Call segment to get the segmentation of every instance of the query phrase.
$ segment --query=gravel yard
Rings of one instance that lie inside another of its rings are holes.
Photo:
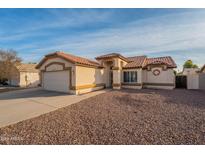
[[[112,91],[84,100],[80,102],[44,115],[9,126],[0,129],[0,143],[3,144],[205,144],[205,91],[190,91],[181,89],[173,90],[152,90],[145,89],[141,90],[128,90]]]

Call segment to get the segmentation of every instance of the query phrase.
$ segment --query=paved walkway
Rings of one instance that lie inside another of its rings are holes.
[[[36,89],[29,89],[14,91],[3,93],[0,94],[0,127],[2,127],[22,121],[28,119],[39,116],[41,115],[58,109],[78,102],[87,98],[95,96],[99,94],[105,93],[108,90],[102,90],[89,93],[82,95],[71,95],[55,92],[45,91],[39,88],[34,88]]]

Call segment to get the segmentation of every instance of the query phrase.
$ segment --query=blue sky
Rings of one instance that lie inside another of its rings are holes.
[[[5,49],[12,49],[16,50],[25,62],[39,62],[40,60],[45,54],[59,50],[80,56],[86,57],[91,59],[102,54],[113,52],[118,52],[125,56],[147,55],[151,57],[164,56],[172,56],[180,69],[186,59],[191,59],[201,67],[205,62],[205,9],[0,9],[0,48]]]

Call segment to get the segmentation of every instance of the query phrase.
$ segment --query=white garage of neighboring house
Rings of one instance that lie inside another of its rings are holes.
[[[200,89],[205,90],[205,64],[200,70],[195,73],[189,74],[187,74],[187,89]]]
[[[106,87],[115,89],[128,88],[136,89],[147,88],[167,89],[171,89],[175,88],[175,77],[173,69],[176,68],[176,64],[170,56],[166,57],[148,58],[145,56],[125,57],[117,53],[113,53],[96,57],[96,61],[76,56],[62,52],[56,52],[46,55],[40,62],[36,68],[40,70],[40,76],[41,86],[46,90],[56,91],[74,94],[80,94],[96,90],[105,88]]]
[[[13,67],[12,66],[11,76],[9,80],[9,84],[12,86],[27,87],[35,87],[39,85],[40,81],[39,78],[40,80],[39,70],[35,68],[36,66],[36,64],[26,64],[22,63],[17,65]]]

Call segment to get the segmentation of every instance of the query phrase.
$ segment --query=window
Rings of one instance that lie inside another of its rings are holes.
[[[124,82],[137,82],[137,71],[130,71],[128,72],[124,72]]]

